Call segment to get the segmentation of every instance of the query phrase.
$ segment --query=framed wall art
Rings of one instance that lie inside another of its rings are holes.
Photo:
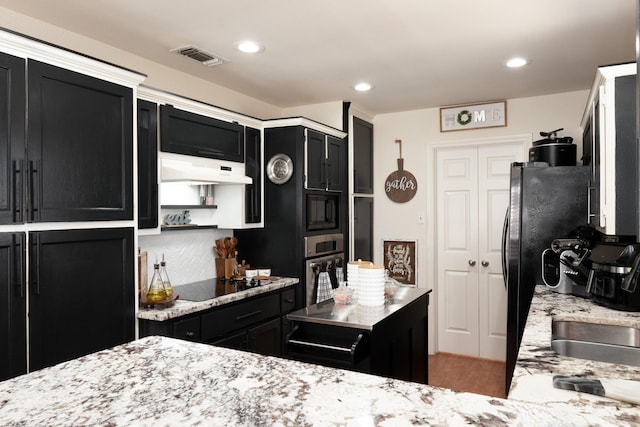
[[[416,264],[417,256],[417,240],[388,239],[383,239],[383,251],[384,267],[388,270],[391,277],[403,285],[417,286],[417,276],[416,278],[417,268]]]
[[[443,132],[494,127],[502,127],[507,126],[507,114],[506,101],[496,101],[464,105],[449,106],[440,108],[440,131]]]

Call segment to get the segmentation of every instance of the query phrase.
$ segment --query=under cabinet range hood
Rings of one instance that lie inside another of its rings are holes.
[[[161,176],[161,182],[187,183],[196,185],[199,184],[252,184],[252,178],[245,176],[245,165],[240,163],[189,156],[163,152],[160,152]]]

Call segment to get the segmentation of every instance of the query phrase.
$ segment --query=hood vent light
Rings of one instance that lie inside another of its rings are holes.
[[[178,48],[171,50],[171,52],[179,54],[188,57],[197,61],[207,66],[211,67],[229,62],[229,61],[221,57],[207,52],[199,48],[192,46],[188,46],[184,47]]]

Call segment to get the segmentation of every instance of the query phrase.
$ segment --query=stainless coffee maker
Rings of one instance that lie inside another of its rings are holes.
[[[590,242],[585,239],[557,239],[552,242],[549,248],[544,250],[542,254],[542,279],[547,288],[555,292],[583,297],[589,297],[586,287],[589,273],[589,268],[583,265],[589,254],[589,250]]]

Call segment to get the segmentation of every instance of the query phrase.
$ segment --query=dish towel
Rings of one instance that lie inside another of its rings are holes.
[[[318,276],[318,281],[316,303],[318,303],[332,298],[332,289],[330,277],[328,272],[322,271]]]

